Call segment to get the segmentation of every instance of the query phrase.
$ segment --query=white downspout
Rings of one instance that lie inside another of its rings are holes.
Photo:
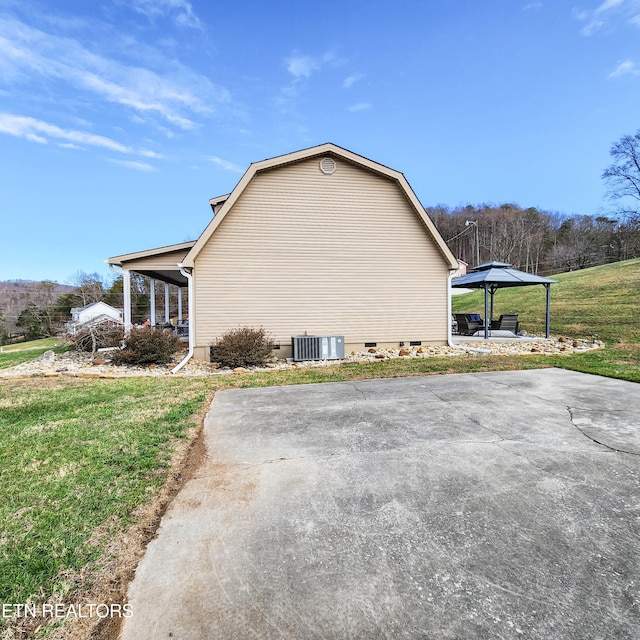
[[[452,305],[451,282],[454,277],[459,273],[459,269],[450,272],[447,278],[447,343],[449,347],[454,348],[461,348],[460,346],[453,343],[452,336]]]
[[[458,274],[459,269],[451,271],[447,278],[447,343],[450,348],[455,349],[459,349],[464,351],[468,351],[487,354],[491,353],[491,349],[485,349],[458,345],[453,342],[452,333],[452,325],[451,321],[452,315],[452,305],[451,282],[454,277]]]
[[[193,356],[195,346],[194,343],[194,323],[195,317],[194,310],[195,300],[193,288],[193,278],[192,274],[184,269],[182,263],[177,264],[181,274],[187,278],[188,304],[188,319],[189,325],[188,340],[188,352],[181,362],[176,365],[171,371],[172,374],[177,373]]]

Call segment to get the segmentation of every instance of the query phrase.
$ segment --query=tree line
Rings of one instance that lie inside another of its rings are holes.
[[[484,204],[476,206],[468,205],[452,209],[442,205],[427,208],[428,213],[455,256],[471,266],[494,260],[507,262],[524,271],[544,276],[632,258],[640,256],[640,222],[633,218],[618,218],[605,216],[567,215],[509,204],[494,205]]]

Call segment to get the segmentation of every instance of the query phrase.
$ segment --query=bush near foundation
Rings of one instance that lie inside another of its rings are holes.
[[[115,364],[147,365],[152,364],[167,364],[171,362],[175,353],[181,348],[181,340],[170,331],[166,330],[146,328],[133,328],[125,339],[125,346],[123,350],[111,352],[111,361]]]
[[[270,357],[275,344],[263,328],[257,329],[246,327],[241,327],[227,332],[212,344],[212,359],[224,366],[232,368],[264,365]]]

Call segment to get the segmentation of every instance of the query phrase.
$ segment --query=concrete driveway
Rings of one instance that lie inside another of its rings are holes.
[[[218,392],[206,421],[207,460],[174,501],[138,569],[128,595],[134,614],[123,626],[124,640],[295,639],[398,639],[633,639],[640,637],[640,393],[638,384],[554,369],[378,380]]]

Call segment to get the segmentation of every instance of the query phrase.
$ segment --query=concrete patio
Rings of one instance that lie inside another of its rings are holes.
[[[138,569],[128,595],[134,616],[124,623],[123,640],[241,638],[339,639],[386,638],[579,640],[640,637],[640,457],[640,393],[633,383],[555,369],[377,380],[343,383],[224,391],[217,394],[206,422],[207,460],[175,499]]]

